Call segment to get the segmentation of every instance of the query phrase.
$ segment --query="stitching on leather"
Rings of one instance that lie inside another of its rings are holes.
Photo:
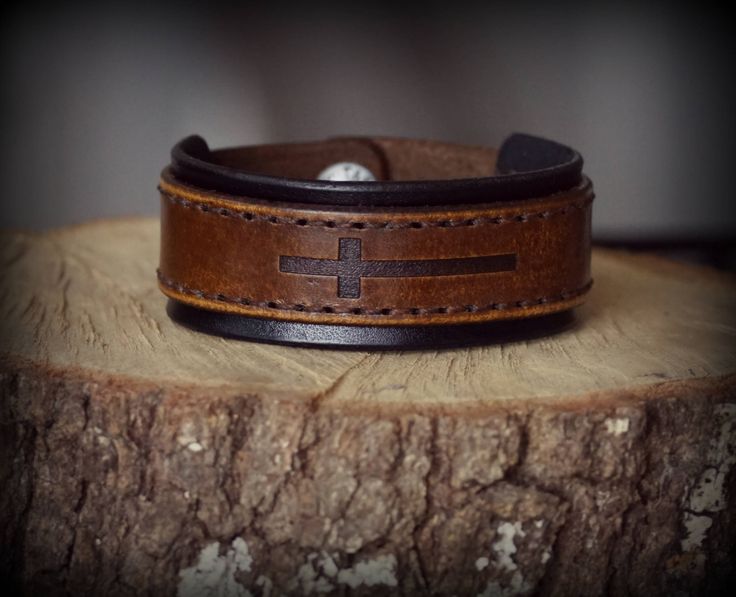
[[[283,224],[329,228],[368,229],[394,229],[436,227],[456,227],[486,225],[498,225],[512,223],[522,223],[538,219],[546,220],[554,216],[568,214],[571,208],[581,209],[591,202],[593,197],[589,196],[559,208],[534,212],[522,212],[509,216],[480,217],[456,220],[449,219],[443,220],[423,221],[419,220],[406,222],[378,221],[353,221],[339,222],[332,220],[284,217],[280,216],[270,216],[249,212],[242,212],[220,207],[213,207],[209,205],[189,200],[166,191],[159,187],[160,193],[170,201],[186,208],[193,209],[227,218],[249,221],[263,221],[275,224]]]
[[[167,277],[157,270],[157,275],[160,282],[167,287],[180,293],[208,300],[233,304],[285,311],[354,315],[368,315],[377,316],[442,314],[468,312],[482,312],[494,310],[506,310],[529,307],[574,298],[583,294],[592,286],[592,280],[580,288],[555,295],[526,300],[521,300],[508,303],[492,303],[485,305],[455,305],[424,308],[415,307],[407,308],[386,308],[374,309],[356,308],[342,309],[329,305],[286,304],[273,301],[256,301],[247,297],[234,297],[219,293],[207,293],[201,290],[193,289],[177,282]]]

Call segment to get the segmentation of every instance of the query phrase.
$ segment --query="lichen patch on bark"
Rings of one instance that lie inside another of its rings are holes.
[[[180,580],[177,589],[177,597],[250,597],[251,593],[236,579],[239,572],[249,573],[253,561],[248,549],[247,543],[240,538],[236,538],[224,552],[220,543],[214,542],[209,544],[202,549],[195,564],[188,568],[181,570],[179,574]]]
[[[701,550],[709,530],[713,524],[713,513],[724,510],[727,504],[726,481],[731,468],[736,461],[736,404],[725,403],[714,406],[713,413],[716,434],[709,442],[706,461],[707,465],[691,488],[686,497],[682,522],[686,533],[681,542],[682,552],[696,552]]]

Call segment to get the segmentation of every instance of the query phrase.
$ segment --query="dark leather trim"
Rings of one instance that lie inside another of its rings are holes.
[[[182,182],[236,196],[256,197],[276,201],[311,203],[332,206],[349,206],[400,207],[422,205],[455,205],[518,200],[549,195],[571,188],[580,183],[583,161],[579,153],[564,145],[534,136],[516,133],[508,137],[501,147],[497,159],[495,176],[425,181],[338,182],[287,178],[234,169],[216,162],[216,152],[211,151],[206,141],[200,136],[192,135],[177,143],[172,150],[170,171]],[[290,147],[298,150],[300,143],[282,145],[285,152]]]
[[[574,311],[568,311],[514,321],[500,321],[470,324],[435,326],[366,326],[317,324],[271,320],[200,309],[169,299],[166,311],[174,321],[199,332],[236,339],[305,347],[353,349],[358,350],[409,350],[449,348],[529,340],[554,334],[570,329],[579,323]]]

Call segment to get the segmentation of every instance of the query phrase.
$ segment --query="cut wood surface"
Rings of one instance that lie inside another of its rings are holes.
[[[364,594],[441,595],[697,594],[723,587],[733,576],[736,523],[736,281],[729,275],[649,257],[597,249],[593,259],[594,286],[574,328],[546,338],[464,349],[404,352],[359,352],[286,347],[223,339],[193,332],[170,321],[156,281],[158,222],[150,218],[95,222],[40,234],[5,234],[1,249],[0,354],[2,401],[0,405],[0,573],[27,594],[194,595]]]

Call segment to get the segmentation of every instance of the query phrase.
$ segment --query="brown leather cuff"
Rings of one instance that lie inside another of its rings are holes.
[[[211,151],[200,137],[188,137],[172,150],[172,165],[163,171],[161,182],[162,235],[159,280],[162,291],[175,302],[169,313],[188,324],[214,333],[269,341],[372,347],[409,347],[446,344],[458,328],[478,330],[478,324],[556,314],[580,304],[590,287],[590,233],[592,185],[582,173],[582,158],[571,149],[549,141],[515,134],[498,150],[436,142],[386,138],[338,138],[320,142],[258,146]],[[373,182],[337,182],[316,180],[318,173],[334,162],[359,162],[378,178]]]

